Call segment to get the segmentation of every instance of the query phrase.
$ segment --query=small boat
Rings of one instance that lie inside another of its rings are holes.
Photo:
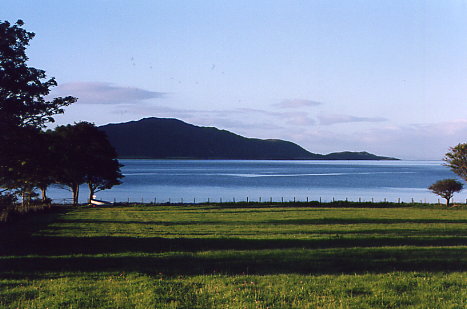
[[[112,204],[111,202],[99,200],[93,199],[91,199],[90,204],[93,206],[108,206]]]

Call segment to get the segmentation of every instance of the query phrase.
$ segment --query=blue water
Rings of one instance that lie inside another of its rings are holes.
[[[438,197],[425,188],[440,179],[457,177],[439,161],[262,161],[192,160],[121,160],[124,177],[122,185],[97,193],[97,198],[112,201],[155,202],[191,202],[222,201],[269,201],[293,201],[317,200],[328,201],[333,199],[344,200],[381,201],[385,200],[410,202],[412,198],[416,201],[438,202]],[[50,190],[50,196],[58,200],[70,197],[70,193],[65,190],[54,188]],[[81,190],[81,200],[86,201],[87,190],[84,185]],[[467,199],[464,192],[453,197],[458,201]]]

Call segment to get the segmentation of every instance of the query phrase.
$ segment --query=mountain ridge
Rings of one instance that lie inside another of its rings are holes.
[[[161,118],[151,117],[129,122],[108,124],[98,127],[107,134],[110,142],[115,148],[120,158],[175,159],[218,159],[273,160],[398,160],[394,158],[378,156],[365,152],[341,152],[325,155],[313,153],[292,142],[278,139],[268,139],[248,138],[229,131],[212,127],[202,127],[193,125],[174,118]]]

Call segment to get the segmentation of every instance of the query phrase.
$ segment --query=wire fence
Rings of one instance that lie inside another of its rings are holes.
[[[133,198],[119,199],[115,198],[106,200],[101,202],[112,204],[141,204],[160,205],[164,204],[183,205],[212,204],[236,204],[255,203],[259,204],[282,203],[334,203],[338,202],[359,203],[380,203],[403,204],[445,204],[445,199],[432,200],[411,198],[361,198],[363,197],[355,198],[318,197],[262,197],[252,198],[247,196],[245,197],[237,197],[225,198],[221,197],[215,198],[193,198],[189,199],[185,198],[160,198],[156,197],[152,198]],[[60,199],[54,199],[52,203],[61,204],[72,204],[73,200],[69,198],[62,198]],[[450,200],[450,204],[467,204],[467,199],[464,200],[459,198]]]

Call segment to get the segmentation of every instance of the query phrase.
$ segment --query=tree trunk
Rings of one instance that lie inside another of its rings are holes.
[[[91,204],[91,200],[92,200],[95,193],[95,189],[92,183],[90,182],[88,182],[89,194],[88,203]]]
[[[46,203],[47,199],[47,193],[46,195],[47,187],[48,186],[42,186],[40,187],[41,195],[41,199],[43,203]]]
[[[23,209],[26,207],[27,203],[27,199],[26,195],[27,196],[25,191],[23,188],[23,191],[21,193],[22,200],[21,205]]]
[[[73,184],[72,188],[72,192],[73,204],[75,207],[78,203],[79,193],[79,184]]]
[[[446,206],[449,207],[450,205],[450,198],[446,198]]]
[[[22,194],[21,192],[22,198],[22,206],[23,210],[24,210],[30,206],[31,200],[31,189],[27,187],[23,187],[22,190]]]

